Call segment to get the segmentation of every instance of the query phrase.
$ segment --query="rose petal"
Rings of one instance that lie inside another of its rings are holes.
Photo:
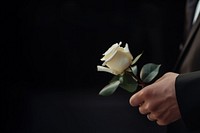
[[[112,45],[103,55],[107,55],[114,51],[119,47],[121,46],[117,44],[119,43],[116,43]]]
[[[109,54],[105,55],[101,60],[102,61],[108,61],[109,60],[116,54],[117,50],[116,48],[115,50],[114,50]]]
[[[123,53],[126,53],[124,52],[124,48],[120,47],[114,52],[111,55],[109,55],[109,57],[106,59],[105,62],[103,63],[103,67],[106,63],[113,59],[112,59],[119,51]],[[130,56],[128,55],[128,56]],[[129,54],[129,53],[128,53]]]
[[[115,55],[117,52],[117,50],[115,51],[108,56],[104,58],[105,60],[103,61],[107,62],[111,60]]]
[[[124,48],[124,52],[128,53],[128,55],[132,61],[133,57],[130,52],[128,44],[126,43],[125,47]]]
[[[129,47],[127,43],[126,44],[124,48],[124,52],[130,52],[129,49]]]
[[[116,43],[111,46],[103,55],[107,55],[114,51],[116,51],[117,47],[118,49],[122,43],[123,42],[118,42],[120,43]]]
[[[119,48],[118,51],[114,57],[109,61],[104,63],[105,65],[106,63],[106,66],[109,66],[107,67],[115,71],[116,74],[121,74],[123,71],[129,67],[132,61],[129,54],[124,52],[123,48]]]
[[[118,49],[119,48],[120,48],[121,43],[120,46],[117,42],[116,44],[114,44],[102,55],[106,55],[100,60],[103,61],[107,61],[111,59],[116,53]]]
[[[112,70],[106,67],[101,66],[97,66],[97,71],[101,71],[110,73],[116,75],[116,73]]]
[[[119,46],[123,43],[121,42],[113,44],[103,55],[105,56],[100,60],[103,61],[110,60],[116,53],[119,48],[122,48]]]

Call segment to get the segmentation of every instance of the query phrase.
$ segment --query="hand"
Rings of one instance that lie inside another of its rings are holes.
[[[156,121],[158,125],[167,125],[181,118],[181,116],[176,97],[175,86],[175,81],[178,74],[174,73],[167,73],[159,79],[154,83],[144,88],[140,91],[133,95],[130,99],[130,104],[133,106],[139,106],[139,110],[141,114],[147,115],[147,118],[152,121]]]

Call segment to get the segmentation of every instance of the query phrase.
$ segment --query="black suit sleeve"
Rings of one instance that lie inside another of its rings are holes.
[[[186,126],[191,130],[200,129],[200,71],[196,71],[196,72],[187,73],[185,74],[181,74],[177,77],[175,87],[176,85],[176,93],[177,99],[182,117],[183,120]]]

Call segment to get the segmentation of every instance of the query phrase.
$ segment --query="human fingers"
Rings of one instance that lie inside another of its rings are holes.
[[[140,104],[139,111],[140,113],[144,115],[151,113],[150,112],[149,107],[149,103],[144,102],[141,106]]]
[[[164,126],[170,123],[170,122],[166,116],[170,117],[170,116],[166,114],[168,114],[167,110],[166,112],[164,112],[162,116],[161,116],[157,119],[156,123],[161,126]]]
[[[147,118],[151,121],[157,121],[157,120],[153,114],[152,113],[148,113],[150,114],[147,114]]]
[[[160,113],[157,113],[158,117],[157,115],[157,124],[161,126],[167,125],[181,118],[181,117],[179,109],[173,106],[173,108],[167,108],[163,109]]]
[[[143,104],[144,102],[144,90],[142,90],[136,93],[130,98],[129,102],[131,105],[132,106],[138,106]]]

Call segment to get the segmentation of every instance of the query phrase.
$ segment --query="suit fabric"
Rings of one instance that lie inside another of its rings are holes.
[[[175,122],[168,126],[168,132],[170,133],[174,132],[179,133],[200,133],[200,15],[199,15],[197,20],[194,24],[185,43],[177,63],[175,71],[180,73],[181,74],[177,77],[175,86],[176,90],[176,95],[180,110],[182,118],[181,120]]]

